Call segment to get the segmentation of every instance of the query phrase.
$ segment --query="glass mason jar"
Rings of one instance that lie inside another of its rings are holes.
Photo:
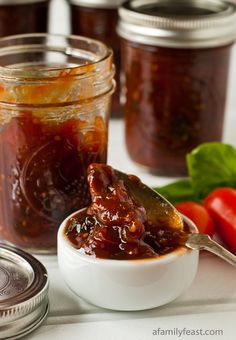
[[[129,154],[135,162],[145,167],[152,173],[169,176],[186,175],[186,164],[185,155],[200,143],[221,140],[223,127],[231,46],[236,36],[236,16],[235,5],[219,0],[183,0],[176,5],[176,1],[150,0],[134,0],[124,4],[120,9],[120,18],[118,31],[122,39],[121,43],[122,55],[122,92],[126,99],[125,108],[126,142]]]
[[[116,81],[116,91],[113,97],[112,103],[111,116],[114,117],[122,117],[122,110],[120,102],[120,40],[116,30],[118,19],[118,13],[117,8],[125,0],[68,0],[69,2],[71,16],[72,34],[81,35],[102,41],[107,45],[112,47],[114,54],[114,61],[116,68],[116,73],[115,77]]]
[[[47,32],[49,7],[50,1],[51,0],[0,0],[0,37],[11,35],[24,33],[41,32]]]
[[[114,88],[113,78],[112,51],[98,41],[81,37],[72,37],[42,34],[27,34],[0,39],[0,229],[0,239],[34,252],[55,252],[58,226],[66,216],[91,203],[86,180],[87,166],[93,162],[106,162],[107,152],[107,134],[111,95]]]

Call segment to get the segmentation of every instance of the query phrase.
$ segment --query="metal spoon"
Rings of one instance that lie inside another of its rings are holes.
[[[206,234],[200,234],[194,233],[189,235],[189,237],[185,244],[188,247],[192,249],[199,250],[206,250],[218,256],[234,266],[236,266],[236,256],[230,252],[218,243],[213,240],[212,240],[210,236]]]
[[[168,201],[162,196],[143,183],[135,176],[126,174],[114,169],[114,171],[117,177],[124,182],[125,185],[138,202],[146,209],[148,221],[157,225],[163,225],[163,224],[170,228],[174,229],[183,230],[184,226],[183,220],[181,216],[175,207]]]
[[[114,170],[118,178],[124,181],[125,186],[129,188],[130,191],[134,196],[146,209],[147,213],[148,220],[158,225],[164,224],[169,227],[175,229],[183,230],[184,225],[183,220],[180,214],[174,206],[162,196],[140,181],[134,176],[123,173],[117,170]],[[213,253],[226,261],[232,265],[236,267],[236,256],[234,255],[219,244],[211,239],[209,235],[203,234],[194,233],[189,235],[188,239],[185,244],[189,248],[197,250],[206,250]]]

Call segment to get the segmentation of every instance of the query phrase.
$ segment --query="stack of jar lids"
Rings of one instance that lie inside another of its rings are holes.
[[[46,269],[44,267],[39,261],[29,254],[21,250],[4,244],[0,244],[0,339],[14,339],[19,338],[29,333],[39,326],[47,315],[49,307],[48,298],[48,277]]]

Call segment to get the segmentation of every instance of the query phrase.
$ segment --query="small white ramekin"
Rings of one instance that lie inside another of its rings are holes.
[[[68,286],[74,293],[92,304],[108,309],[128,311],[149,309],[169,303],[180,295],[191,285],[197,271],[198,264],[199,252],[182,247],[168,254],[155,258],[135,260],[115,260],[95,258],[91,256],[82,254],[76,249],[71,244],[65,235],[64,230],[69,219],[79,212],[75,212],[64,220],[59,228],[58,237],[58,259],[60,272]],[[192,232],[198,232],[196,227],[188,218],[183,217]]]

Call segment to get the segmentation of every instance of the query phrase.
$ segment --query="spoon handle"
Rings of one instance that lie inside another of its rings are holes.
[[[206,250],[218,256],[232,265],[236,267],[236,256],[230,252],[218,243],[211,239],[209,235],[203,234],[191,234],[188,239],[186,243],[186,246],[191,248],[194,249],[202,250]]]

